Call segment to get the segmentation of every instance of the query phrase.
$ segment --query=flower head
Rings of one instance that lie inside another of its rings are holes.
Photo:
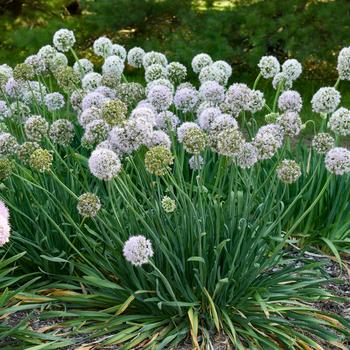
[[[112,48],[112,44],[111,40],[105,37],[100,37],[94,41],[93,46],[94,53],[98,56],[107,57],[109,56]]]
[[[45,104],[47,108],[50,112],[59,110],[63,108],[65,104],[64,96],[61,94],[57,92],[52,93],[48,94],[45,97]]]
[[[43,117],[38,115],[34,115],[27,119],[24,126],[26,136],[28,140],[40,142],[47,134],[49,129],[49,125],[47,121]]]
[[[187,73],[187,68],[182,64],[178,62],[170,62],[166,67],[166,75],[167,77],[172,83],[177,84],[186,79]]]
[[[19,145],[18,149],[18,153],[17,153],[20,160],[26,164],[29,162],[30,157],[34,151],[40,148],[40,145],[36,142],[27,141],[20,145]]]
[[[279,180],[287,184],[290,184],[297,181],[301,175],[301,170],[299,165],[293,160],[283,160],[278,166],[276,170],[277,172],[277,176]]]
[[[208,54],[204,53],[200,53],[202,54],[197,54],[197,55],[193,57],[191,65],[192,65],[192,68],[195,73],[200,73],[200,72],[203,68],[212,64],[213,62],[211,58]]]
[[[232,156],[230,157],[237,156],[237,155],[243,145],[245,141],[242,133],[236,128],[227,128],[220,132],[217,136],[217,151],[218,153],[226,156]]]
[[[282,66],[282,71],[288,78],[289,79],[293,81],[297,79],[301,75],[302,71],[302,67],[300,63],[295,59],[289,59],[285,61]]]
[[[214,104],[218,104],[224,100],[225,92],[224,88],[218,82],[214,81],[205,81],[200,87],[199,92],[202,98],[207,101]]]
[[[327,170],[332,173],[336,175],[341,175],[350,173],[350,151],[344,148],[340,147],[335,147],[328,151],[325,158],[325,165]]]
[[[258,66],[260,70],[261,75],[266,79],[273,78],[276,74],[280,72],[280,64],[276,57],[272,56],[262,56],[258,64]]]
[[[277,124],[282,128],[284,135],[292,137],[298,136],[300,132],[302,127],[302,122],[300,117],[298,113],[290,111],[287,111],[277,117]]]
[[[189,165],[192,170],[197,170],[201,169],[204,163],[204,160],[202,156],[198,155],[193,155],[189,160]]]
[[[113,100],[107,100],[103,102],[102,107],[102,119],[110,125],[112,126],[117,125],[121,125],[126,118],[127,110],[127,106],[121,100],[115,99],[111,99]]]
[[[0,158],[0,182],[4,181],[5,180],[11,176],[14,169],[14,161],[7,158]]]
[[[311,102],[312,106],[312,110],[317,113],[330,113],[334,112],[339,104],[341,99],[341,95],[340,94],[335,88],[331,87],[325,87],[321,88],[316,92],[312,98]]]
[[[329,120],[328,125],[332,131],[340,135],[341,135],[345,136],[350,135],[350,111],[347,109],[342,107],[335,111],[331,116]]]
[[[279,125],[273,124],[267,124],[259,129],[253,140],[253,145],[257,148],[258,152],[258,158],[261,160],[268,159],[272,158],[277,151],[282,145],[283,141],[283,129]]]
[[[9,213],[7,208],[4,203],[0,200],[0,247],[4,245],[9,242],[11,227],[10,229],[9,217]]]
[[[177,109],[185,113],[194,111],[197,105],[199,100],[199,96],[198,92],[194,88],[186,87],[181,88],[179,87],[176,92],[174,98],[174,104]]]
[[[70,50],[74,45],[76,41],[73,31],[66,29],[60,29],[54,34],[53,39],[53,43],[57,50],[64,52],[66,52]]]
[[[93,72],[93,67],[94,69],[93,63],[89,60],[85,58],[81,59],[80,59],[74,63],[73,68],[74,72],[80,75],[81,79],[82,78],[88,73]]]
[[[339,78],[342,80],[350,80],[350,47],[346,47],[341,50],[338,56],[337,69],[339,74]]]
[[[46,172],[50,170],[52,165],[53,159],[52,153],[46,149],[38,148],[30,155],[28,163],[32,168],[42,173]]]
[[[77,209],[80,215],[86,217],[95,217],[100,209],[101,209],[101,203],[99,197],[92,193],[89,192],[82,194],[78,199]]]
[[[88,162],[89,168],[92,174],[96,177],[101,180],[105,180],[106,181],[111,180],[117,176],[121,170],[121,163],[118,156],[112,151],[108,149],[101,148],[93,151],[90,157]]]
[[[237,165],[243,169],[250,168],[258,161],[258,150],[253,144],[246,142],[244,143],[243,143],[236,155],[236,157]]]
[[[73,123],[66,119],[59,119],[55,121],[54,121],[50,127],[49,132],[49,136],[51,140],[55,143],[63,146],[67,146],[71,143],[73,139],[75,134],[74,131],[74,127]]]
[[[202,129],[198,128],[188,128],[190,129],[186,130],[183,136],[182,141],[185,150],[189,153],[197,155],[205,149],[207,143],[206,140],[206,135]]]
[[[288,90],[283,92],[280,96],[278,100],[278,108],[283,112],[289,111],[294,112],[300,112],[302,108],[302,99],[300,95],[297,91]]]
[[[0,158],[4,158],[12,156],[17,153],[18,148],[18,144],[16,138],[9,133],[5,132],[4,133],[0,133]]]
[[[149,91],[147,97],[152,106],[154,107],[156,111],[160,112],[161,111],[165,111],[169,108],[173,101],[172,91],[166,86],[162,85],[154,85]]]
[[[146,168],[150,173],[158,176],[162,176],[166,174],[171,168],[170,168],[173,163],[174,158],[169,149],[163,146],[155,146],[147,151],[145,158],[145,164]]]
[[[172,199],[168,196],[164,196],[161,202],[163,208],[165,212],[170,213],[174,212],[176,209],[176,204],[175,200]]]
[[[312,145],[316,152],[320,154],[324,154],[326,153],[335,146],[335,141],[333,137],[330,134],[326,133],[320,133],[316,135],[315,135],[312,141]]]
[[[142,235],[136,235],[138,236],[133,236],[128,239],[125,243],[123,249],[123,254],[126,260],[135,266],[141,266],[148,263],[150,258],[154,255],[151,242]]]
[[[138,47],[133,47],[135,48],[130,49],[127,56],[127,60],[129,65],[133,67],[138,68],[142,67],[143,62],[143,58],[145,54],[145,52],[142,48]]]

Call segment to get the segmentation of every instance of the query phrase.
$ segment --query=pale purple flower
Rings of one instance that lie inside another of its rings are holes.
[[[105,180],[106,181],[111,180],[117,176],[121,170],[121,163],[118,156],[112,151],[104,148],[100,148],[93,151],[90,157],[88,162],[89,168],[92,174],[96,177],[101,180]]]
[[[198,123],[200,127],[204,130],[208,130],[210,129],[212,124],[215,120],[216,118],[222,114],[220,109],[217,107],[210,107],[205,109],[200,113],[200,114],[198,118]]]
[[[198,103],[199,99],[199,95],[197,91],[195,89],[187,87],[183,87],[178,89],[177,90],[174,97],[174,104],[176,108],[177,109],[185,113],[194,111]]]
[[[123,249],[123,254],[126,260],[133,265],[138,267],[143,265],[149,263],[149,260],[154,254],[152,247],[151,241],[147,239],[141,235],[131,236],[125,243]]]
[[[328,171],[336,175],[341,175],[345,174],[350,173],[350,151],[344,148],[340,147],[336,147],[328,151],[325,158],[325,165]]]
[[[47,94],[45,97],[45,104],[49,112],[50,111],[51,112],[59,110],[63,108],[65,104],[64,96],[61,94],[57,92],[52,92],[54,93]]]
[[[212,64],[213,62],[211,58],[208,54],[204,53],[200,53],[202,54],[197,54],[197,55],[193,57],[191,65],[192,65],[192,68],[195,73],[200,73],[200,72],[203,68]]]
[[[200,87],[199,92],[202,98],[207,101],[214,104],[217,104],[223,101],[225,96],[225,91],[223,87],[218,82],[214,81],[205,81]]]
[[[272,56],[262,56],[258,64],[258,66],[260,70],[261,75],[266,79],[272,78],[277,75],[280,71],[280,64],[276,57]]]
[[[340,93],[333,87],[324,87],[322,88],[321,88],[316,92],[312,98],[311,102],[312,106],[312,110],[317,113],[331,113],[335,111],[337,107],[340,103],[341,97]]]
[[[147,97],[152,106],[154,107],[156,111],[160,112],[161,111],[165,111],[169,108],[172,103],[173,99],[172,92],[169,88],[163,85],[154,85],[149,91]]]
[[[289,90],[283,92],[280,96],[278,100],[278,108],[283,112],[289,111],[294,112],[300,112],[302,108],[302,99],[300,95],[297,91]]]
[[[185,122],[179,126],[177,130],[177,134],[178,140],[181,144],[183,141],[183,139],[187,131],[193,128],[200,129],[199,125],[193,122]]]

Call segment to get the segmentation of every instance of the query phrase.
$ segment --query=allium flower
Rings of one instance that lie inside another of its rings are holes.
[[[40,145],[36,142],[27,141],[20,145],[19,145],[17,154],[19,159],[26,164],[29,162],[30,157],[34,151],[40,148]]]
[[[337,148],[333,148],[327,152],[325,159],[325,165],[327,170],[332,173],[336,175],[341,175],[345,174],[350,173],[350,151],[344,148],[340,147],[335,147]]]
[[[30,65],[25,63],[21,63],[16,65],[13,71],[13,78],[16,80],[29,80],[34,78],[35,74],[34,68]]]
[[[222,85],[226,85],[228,80],[228,79],[224,71],[212,65],[208,66],[207,66],[202,69],[201,70],[199,74],[199,80],[202,84],[207,81],[215,81]]]
[[[199,125],[193,122],[184,122],[179,128],[178,126],[177,133],[178,140],[181,144],[183,141],[183,139],[186,132],[191,129],[200,129]]]
[[[103,74],[102,77],[101,84],[110,88],[115,89],[119,86],[121,80],[121,76],[116,76],[112,74]]]
[[[339,74],[339,78],[342,80],[350,80],[350,47],[346,47],[341,50],[338,56],[337,69]]]
[[[106,57],[109,56],[112,49],[112,44],[111,40],[105,37],[101,37],[94,41],[93,47],[94,53],[98,56]]]
[[[152,64],[145,69],[145,80],[148,82],[163,78],[166,78],[166,71],[164,67],[162,65],[158,64]]]
[[[162,67],[166,67],[168,63],[165,55],[161,53],[153,51],[147,53],[145,53],[143,57],[143,65],[145,69],[154,64],[158,64],[164,66]]]
[[[159,112],[162,111],[166,111],[170,106],[172,104],[173,98],[171,90],[167,87],[163,85],[156,85],[151,88],[147,96],[148,99],[151,104],[155,109],[155,110]]]
[[[46,149],[38,148],[31,154],[28,163],[30,167],[42,173],[46,172],[50,170],[52,165],[53,159],[52,153]]]
[[[341,135],[345,136],[350,135],[350,111],[347,109],[342,107],[335,111],[331,116],[328,123],[328,127],[334,132],[340,135]]]
[[[292,88],[293,82],[285,73],[281,72],[279,73],[277,73],[274,77],[272,83],[273,88],[276,90],[279,88],[280,84],[282,84],[281,90],[289,90]]]
[[[217,152],[222,155],[229,156],[236,156],[243,145],[245,141],[244,140],[243,134],[236,128],[227,128],[229,129],[225,129],[218,134],[217,139]]]
[[[189,160],[189,165],[192,170],[197,170],[201,169],[204,163],[204,160],[202,156],[198,155],[193,155]]]
[[[55,121],[54,121],[50,127],[49,134],[50,139],[55,143],[64,146],[68,146],[73,140],[75,134],[74,131],[74,127],[73,123],[68,120],[64,119],[59,119]]]
[[[93,121],[86,125],[85,132],[83,136],[82,142],[84,145],[84,147],[90,148],[90,147],[99,143],[105,140],[106,140],[107,137],[110,129],[109,126],[104,120],[99,119]]]
[[[210,124],[210,132],[214,133],[218,133],[223,130],[226,129],[230,128],[234,128],[238,129],[239,128],[237,120],[232,117],[231,115],[222,113],[214,118],[212,122]]]
[[[317,113],[330,113],[334,112],[339,104],[341,99],[341,95],[340,94],[335,88],[331,87],[325,87],[321,88],[316,92],[312,98],[311,102],[312,106],[312,110]]]
[[[117,86],[115,90],[116,94],[117,97],[122,101],[129,106],[129,107],[134,105],[145,97],[145,90],[144,88],[141,84],[137,83],[131,82],[129,83],[122,83]]]
[[[292,137],[298,136],[300,132],[302,127],[302,123],[301,118],[300,118],[298,113],[289,111],[288,111],[280,115],[279,115],[277,119],[277,123],[282,129],[284,133],[284,135]]]
[[[110,75],[114,76],[118,79],[120,79],[124,69],[124,61],[118,56],[113,55],[106,58],[104,63],[102,67],[102,71],[103,75]]]
[[[279,180],[287,184],[289,184],[293,183],[297,181],[301,175],[301,169],[299,165],[293,160],[283,160],[278,166],[276,170],[277,172],[277,176]]]
[[[156,126],[160,129],[166,130],[170,129],[175,130],[180,123],[180,120],[173,112],[169,111],[165,111],[157,114],[155,119],[156,123]]]
[[[260,70],[261,75],[266,79],[272,78],[277,75],[280,71],[280,64],[276,57],[272,56],[262,56],[258,64],[258,66]]]
[[[57,50],[64,52],[66,52],[70,50],[74,45],[76,41],[73,31],[66,29],[60,29],[54,34],[53,39],[53,43]]]
[[[288,90],[283,92],[280,96],[278,100],[278,108],[283,112],[289,111],[292,112],[300,112],[302,108],[302,99],[300,95],[297,91]]]
[[[177,109],[185,113],[194,111],[198,103],[199,99],[199,95],[197,91],[195,89],[187,87],[182,87],[184,88],[178,88],[175,94],[174,99],[174,104],[176,108]]]
[[[147,106],[137,106],[132,112],[130,118],[131,119],[143,121],[148,123],[152,125],[153,126],[155,125],[155,121],[156,113],[153,109]]]
[[[1,121],[11,116],[11,112],[5,101],[1,100],[0,101],[0,121]]]
[[[218,82],[214,81],[205,81],[200,87],[199,92],[203,99],[214,104],[217,104],[223,101],[225,96],[225,91],[224,89]]]
[[[80,79],[79,74],[78,74],[74,71],[72,67],[61,67],[54,72],[54,75],[56,79],[59,86],[60,87],[66,92],[71,93],[76,90],[80,83]],[[86,81],[86,85],[88,85],[87,83]]]
[[[149,91],[155,86],[161,85],[166,87],[170,89],[173,95],[175,91],[175,88],[173,84],[172,84],[170,80],[163,78],[160,79],[157,79],[148,83],[145,90],[146,91],[146,95],[148,95]]]
[[[170,62],[166,67],[166,75],[169,80],[175,84],[177,84],[186,79],[187,73],[187,68],[182,64],[178,62]]]
[[[192,68],[195,73],[200,73],[201,69],[212,64],[213,62],[211,58],[208,54],[202,53],[193,57],[191,65],[192,65]]]
[[[171,147],[171,141],[169,136],[164,131],[160,130],[157,130],[152,133],[150,140],[147,140],[147,141],[146,145],[150,148],[157,146],[162,146],[168,149],[172,148]]]
[[[83,112],[79,115],[78,120],[80,124],[84,128],[91,122],[98,119],[102,119],[102,110],[96,107],[91,107],[81,111]]]
[[[204,130],[208,130],[212,128],[211,127],[212,124],[216,119],[218,117],[222,114],[220,109],[217,107],[211,107],[204,109],[200,114],[198,118],[198,123],[200,127]]]
[[[7,158],[0,158],[0,182],[1,182],[7,179],[11,176],[14,169],[14,162],[11,160]]]
[[[316,135],[315,135],[312,141],[312,146],[316,151],[316,152],[320,154],[324,154],[326,153],[335,146],[335,141],[333,137],[330,134],[326,133],[320,133]]]
[[[16,138],[9,133],[0,133],[0,158],[9,157],[17,153],[18,145]]]
[[[232,73],[232,68],[226,61],[220,60],[219,61],[215,61],[212,65],[213,68],[218,69],[222,71],[223,71],[228,80],[231,77]]]
[[[4,245],[9,242],[11,227],[10,229],[9,216],[9,212],[7,208],[4,203],[0,200],[0,247]]]
[[[57,70],[62,68],[66,68],[68,64],[68,59],[63,53],[59,52],[52,58],[52,59],[49,63],[49,67],[51,71],[55,72]]]
[[[147,171],[158,176],[162,176],[166,174],[170,170],[173,163],[174,158],[169,149],[168,149],[163,146],[155,146],[147,151],[145,155],[145,164]]]
[[[264,96],[262,92],[258,90],[251,90],[250,93],[248,105],[246,107],[247,111],[250,111],[251,113],[255,113],[261,110],[265,105],[265,100]]]
[[[145,51],[141,48],[137,47],[133,47],[135,48],[130,49],[127,56],[127,60],[129,65],[133,67],[138,68],[142,67],[143,58],[145,54]]]
[[[289,59],[285,61],[282,66],[282,71],[288,78],[288,79],[293,81],[297,79],[301,75],[302,71],[302,65],[295,59]]]
[[[113,151],[106,149],[101,148],[93,151],[90,157],[88,162],[89,168],[92,174],[96,177],[101,180],[105,180],[106,181],[111,180],[117,176],[121,170],[121,163],[117,155]]]
[[[64,107],[65,103],[64,96],[61,94],[57,92],[52,93],[48,94],[45,97],[45,104],[47,108],[50,112],[56,111]]]
[[[241,147],[237,153],[236,156],[237,165],[243,169],[250,168],[258,161],[258,151],[256,147],[252,144],[247,142],[245,142]]]
[[[172,199],[168,196],[164,196],[161,202],[163,209],[166,213],[171,213],[175,211],[177,206],[175,200]]]
[[[31,55],[27,57],[24,62],[32,67],[36,75],[44,74],[46,70],[45,62],[37,55]]]
[[[0,86],[1,86],[5,85],[9,78],[13,77],[13,69],[9,66],[7,64],[4,64],[0,65]]]
[[[50,66],[53,59],[57,53],[56,49],[50,45],[45,45],[39,50],[37,54],[40,59],[43,60],[44,63],[47,68]]]
[[[145,264],[149,263],[149,259],[154,255],[151,242],[142,235],[133,236],[128,239],[125,243],[123,249],[123,254],[126,260],[135,266],[139,267]]]
[[[80,215],[86,217],[90,217],[92,218],[96,216],[98,212],[101,208],[101,203],[99,197],[92,193],[89,192],[82,194],[78,199],[77,209]]]
[[[123,61],[125,61],[127,54],[127,53],[124,47],[118,44],[113,44],[109,54],[117,56]]]
[[[102,84],[102,76],[98,73],[94,72],[90,72],[85,75],[82,80],[82,86],[84,90],[88,91],[92,91],[94,90]]]
[[[17,102],[13,102],[10,106],[10,109],[11,117],[19,119],[21,122],[25,120],[30,116],[31,112],[29,107],[23,103],[19,101],[15,101]]]
[[[23,85],[18,81],[11,77],[11,78],[8,79],[6,84],[5,85],[5,90],[6,94],[12,98],[18,98],[22,96],[23,90]]]
[[[183,145],[185,150],[189,153],[197,155],[205,149],[207,143],[206,140],[206,135],[202,129],[198,128],[189,128],[184,134],[182,140]]]
[[[49,125],[47,121],[42,117],[38,115],[34,115],[27,119],[25,123],[24,128],[26,136],[29,140],[34,141],[40,142],[47,134],[48,133]]]
[[[88,73],[93,72],[93,67],[94,69],[93,63],[89,60],[85,58],[81,59],[80,59],[74,63],[73,68],[76,73],[80,75],[81,79],[82,78]]]
[[[113,100],[106,100],[102,105],[102,119],[110,125],[112,126],[117,125],[121,125],[126,118],[127,111],[127,107],[121,100],[115,99],[111,99]]]
[[[99,108],[101,108],[104,103],[109,99],[105,97],[105,96],[99,93],[95,92],[90,92],[83,98],[82,103],[82,109],[83,111],[88,108],[94,107]]]
[[[275,124],[267,124],[259,129],[253,140],[253,145],[257,148],[258,152],[258,158],[261,160],[268,159],[272,158],[277,151],[282,145],[283,141],[283,131],[281,127]]]
[[[252,95],[252,91],[246,84],[240,83],[233,83],[228,89],[225,96],[225,103],[227,107],[234,115],[238,115],[242,110],[248,110],[250,101]]]

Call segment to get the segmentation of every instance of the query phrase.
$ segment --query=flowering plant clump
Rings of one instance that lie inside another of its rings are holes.
[[[350,333],[347,320],[311,305],[336,298],[321,288],[327,281],[322,265],[290,252],[289,244],[303,248],[312,245],[338,257],[349,249],[350,216],[349,200],[350,154],[345,138],[350,134],[350,102],[343,99],[337,85],[350,78],[349,48],[341,50],[338,61],[339,78],[334,87],[321,87],[308,102],[292,86],[302,73],[302,65],[295,58],[280,62],[274,56],[264,56],[257,64],[257,78],[252,85],[232,81],[232,66],[203,53],[194,56],[190,67],[172,61],[162,53],[135,47],[129,50],[105,37],[96,38],[91,51],[100,58],[96,61],[78,57],[74,50],[75,34],[67,29],[61,29],[53,36],[53,46],[46,45],[15,68],[0,64],[0,197],[11,211],[11,238],[8,211],[0,201],[0,251],[15,257],[24,250],[26,262],[18,267],[25,276],[40,275],[37,293],[43,293],[47,284],[48,294],[38,299],[56,306],[46,317],[54,315],[65,318],[65,330],[70,329],[66,345],[82,346],[80,335],[101,339],[101,346],[117,346],[123,348],[170,349],[189,339],[195,349],[213,349],[213,339],[219,334],[225,334],[235,349],[318,349],[323,344],[341,344]],[[54,332],[45,328],[41,346],[58,348]],[[138,68],[145,78],[137,82],[128,81],[126,72]],[[266,79],[274,97],[272,103],[266,92],[259,89],[259,79]],[[304,106],[310,106],[319,123],[305,119],[302,113]],[[306,125],[314,123],[312,142],[307,142]],[[197,78],[190,82],[185,80],[191,68]],[[29,332],[19,338],[26,342]]]

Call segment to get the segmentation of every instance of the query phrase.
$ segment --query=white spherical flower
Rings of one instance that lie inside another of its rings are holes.
[[[325,87],[321,88],[316,92],[312,98],[311,102],[312,106],[312,110],[317,113],[331,113],[335,111],[337,107],[340,103],[341,97],[340,93],[334,88],[332,87]]]
[[[127,54],[127,53],[124,47],[118,44],[113,44],[110,51],[110,55],[114,55],[117,56],[124,62],[126,58]]]
[[[237,128],[233,127],[234,128],[228,128],[223,130],[218,133],[217,138],[217,142],[216,149],[219,154],[231,157],[235,157],[238,153],[245,142],[243,134]]]
[[[155,110],[159,112],[162,111],[166,111],[170,106],[172,104],[173,98],[171,90],[167,87],[163,85],[156,85],[151,88],[147,96],[148,99],[151,104],[155,109]]]
[[[106,58],[102,67],[102,71],[103,75],[111,75],[116,76],[117,79],[120,79],[124,69],[124,62],[120,57],[113,55]]]
[[[94,72],[90,72],[85,75],[82,80],[82,85],[83,89],[87,91],[91,91],[95,90],[98,86],[100,86],[102,82],[102,78],[101,74]]]
[[[133,265],[138,267],[143,265],[149,263],[149,259],[154,255],[151,242],[142,235],[133,236],[128,239],[125,243],[123,249],[123,254],[126,260]]]
[[[301,75],[302,71],[302,65],[295,59],[289,59],[285,61],[282,66],[282,71],[288,78],[288,79],[293,81],[297,79]]]
[[[250,101],[251,101],[252,91],[246,84],[240,83],[233,83],[228,89],[225,96],[225,104],[229,111],[233,113],[234,115],[238,115],[242,110],[248,110]]]
[[[224,71],[212,65],[204,67],[200,72],[199,75],[199,80],[202,84],[207,81],[215,81],[222,85],[226,85],[228,80],[228,79]]]
[[[48,68],[49,68],[53,60],[57,53],[56,49],[50,45],[46,45],[41,48],[40,49],[37,54],[40,59],[42,59],[47,69]]]
[[[116,92],[112,89],[106,86],[102,86],[104,85],[100,86],[93,92],[95,92],[104,95],[106,98],[111,99],[115,99],[116,97]]]
[[[95,92],[90,92],[83,98],[82,103],[82,110],[93,107],[101,108],[104,102],[108,100],[105,96],[99,93]]]
[[[207,101],[214,104],[217,104],[223,101],[225,96],[225,91],[223,87],[218,82],[214,81],[205,81],[200,87],[199,92],[202,98]]]
[[[300,178],[301,174],[301,169],[299,165],[293,160],[290,160],[284,159],[278,166],[276,170],[277,172],[277,176],[279,180],[287,184],[290,184],[295,182]]]
[[[99,119],[92,121],[88,124],[86,125],[85,132],[82,139],[82,144],[83,142],[84,147],[89,148],[107,139],[110,128],[108,124],[103,120]]]
[[[228,114],[223,113],[215,117],[215,119],[211,122],[210,127],[210,132],[216,134],[223,130],[230,128],[237,128],[238,130],[239,126],[237,120],[232,117],[232,116]]]
[[[347,109],[342,107],[335,111],[331,116],[328,123],[328,127],[334,132],[340,135],[341,135],[345,136],[350,135],[350,111]]]
[[[47,108],[50,112],[59,110],[63,108],[65,106],[65,102],[64,97],[62,94],[55,92],[53,93],[47,94],[45,97],[45,104]]]
[[[339,78],[342,80],[350,80],[350,47],[346,47],[341,50],[338,56],[337,69],[339,74]]]
[[[92,174],[96,177],[101,180],[105,180],[106,181],[111,180],[117,176],[121,170],[121,163],[117,155],[113,151],[106,149],[100,148],[102,149],[97,149],[93,151],[90,157],[88,162],[89,168]]]
[[[94,41],[93,48],[94,52],[97,56],[108,57],[110,54],[112,47],[113,44],[112,44],[111,40],[105,37],[101,37]]]
[[[171,141],[169,136],[164,131],[160,130],[155,130],[157,131],[153,131],[153,132],[150,139],[148,140],[147,141],[146,146],[150,148],[157,146],[162,146],[168,149],[172,148],[171,147]]]
[[[157,114],[155,119],[156,123],[156,127],[163,130],[167,130],[170,128],[171,130],[175,130],[178,125],[180,124],[180,120],[173,112],[169,111],[164,111]]]
[[[332,173],[336,175],[341,175],[345,174],[350,173],[350,151],[344,148],[340,147],[336,147],[328,151],[325,158],[325,165],[327,170]]]
[[[261,75],[266,79],[272,78],[277,75],[280,71],[280,64],[276,57],[272,56],[262,56],[258,64],[258,66],[260,70]]]
[[[273,88],[276,90],[281,86],[281,89],[282,91],[286,90],[290,90],[292,88],[293,82],[285,73],[281,72],[279,73],[277,73],[274,77],[272,83]]]
[[[1,88],[4,84],[5,85],[9,78],[13,77],[13,69],[9,66],[7,64],[3,64],[1,65],[0,66],[0,84]]]
[[[155,80],[159,79],[166,78],[166,70],[162,65],[158,64],[152,64],[145,69],[145,79],[148,83]]]
[[[93,64],[90,60],[83,58],[84,59],[80,59],[74,63],[73,68],[76,73],[80,75],[81,78],[85,76],[88,73],[93,72],[93,68],[94,68]]]
[[[127,56],[127,61],[129,65],[133,67],[138,68],[142,67],[143,58],[145,54],[145,52],[142,48],[138,47],[133,47],[135,48],[130,49]]]
[[[74,45],[76,41],[73,31],[66,29],[60,29],[54,34],[53,39],[53,43],[57,50],[64,52],[66,52],[70,50]]]
[[[185,87],[183,88],[178,88],[175,94],[174,99],[174,104],[176,108],[177,109],[185,113],[194,111],[199,101],[199,95],[196,89]]]
[[[25,63],[33,67],[35,74],[39,75],[45,73],[46,68],[45,63],[39,56],[40,55],[31,55],[26,58],[24,62]],[[1,70],[0,73],[1,75]]]
[[[47,134],[49,129],[49,125],[45,118],[39,115],[33,115],[26,120],[24,127],[25,133],[28,140],[40,142]]]
[[[250,93],[248,103],[247,107],[246,105],[246,110],[252,112],[250,113],[255,113],[261,110],[265,105],[265,100],[264,95],[261,91],[257,90],[251,90]]]
[[[188,130],[195,129],[200,129],[199,125],[193,122],[185,122],[179,126],[177,130],[177,137],[179,142],[182,143],[185,135],[186,134]]]
[[[300,118],[298,113],[290,111],[287,111],[277,117],[277,123],[282,129],[284,133],[284,135],[292,137],[298,136],[300,132],[302,127],[302,123],[301,118]]]
[[[131,113],[130,119],[133,119],[143,121],[148,123],[155,127],[156,124],[156,113],[154,109],[155,108],[149,108],[148,106],[144,105],[145,106],[140,105],[135,108]]]
[[[5,244],[9,242],[10,236],[10,232],[11,230],[9,221],[8,216],[4,215],[0,215],[0,247],[5,245]]]
[[[294,112],[300,112],[302,108],[302,99],[300,95],[297,91],[288,90],[283,92],[280,96],[278,100],[278,108],[283,112],[289,111]]]
[[[231,77],[232,73],[232,68],[226,61],[220,60],[219,61],[215,61],[211,66],[217,69],[222,70],[227,78],[228,80]]]
[[[6,83],[5,86],[5,90],[6,94],[12,98],[16,99],[17,98],[21,98],[23,94],[24,90],[24,86],[18,81],[13,78],[9,78]]]
[[[2,121],[7,118],[11,116],[11,112],[9,107],[8,107],[6,102],[2,100],[0,100],[0,121]]]
[[[192,65],[192,68],[195,73],[200,73],[200,72],[203,68],[212,64],[213,62],[211,58],[208,54],[204,53],[202,53],[193,57],[191,65]]]
[[[147,96],[152,87],[157,85],[161,85],[165,86],[171,90],[172,94],[174,94],[175,90],[175,88],[173,84],[167,79],[161,78],[162,79],[157,79],[153,81],[150,81],[147,85],[145,91]]]
[[[204,164],[204,160],[202,156],[198,155],[193,155],[189,160],[189,165],[192,170],[197,170],[201,169]]]
[[[259,129],[253,140],[252,144],[257,148],[258,152],[258,158],[262,160],[272,158],[277,151],[282,145],[283,141],[283,131],[281,127],[275,124],[267,124]]]
[[[64,146],[68,146],[72,141],[74,137],[74,127],[73,123],[68,120],[64,119],[59,119],[55,121],[54,121],[50,127],[49,134],[51,140],[55,143]]]
[[[208,130],[211,129],[212,123],[222,114],[220,109],[216,107],[210,107],[205,109],[204,109],[200,114],[198,118],[198,123],[200,127],[204,130]]]
[[[335,141],[333,137],[330,134],[326,133],[320,133],[316,135],[315,135],[312,141],[312,146],[316,151],[316,152],[320,154],[324,154],[328,152],[331,149],[335,147]]]
[[[166,67],[168,63],[167,59],[165,55],[161,53],[153,51],[149,52],[144,54],[142,62],[145,69],[154,64],[158,64],[164,67]]]
[[[79,115],[78,120],[81,126],[84,128],[91,122],[98,119],[102,119],[102,110],[99,108],[95,107],[91,107],[83,110],[81,114]]]
[[[238,152],[236,156],[237,165],[243,169],[250,168],[258,161],[258,151],[256,147],[252,144],[247,142],[245,142],[241,147]]]
[[[52,59],[48,64],[48,68],[52,71],[56,71],[65,67],[67,67],[68,63],[68,59],[63,53],[59,52],[58,52]]]
[[[18,144],[16,138],[9,133],[5,132],[1,132],[0,135],[0,159],[10,157],[17,153],[18,148]]]
[[[166,75],[169,80],[177,84],[186,79],[187,73],[187,68],[182,64],[178,62],[172,62],[166,66]]]

